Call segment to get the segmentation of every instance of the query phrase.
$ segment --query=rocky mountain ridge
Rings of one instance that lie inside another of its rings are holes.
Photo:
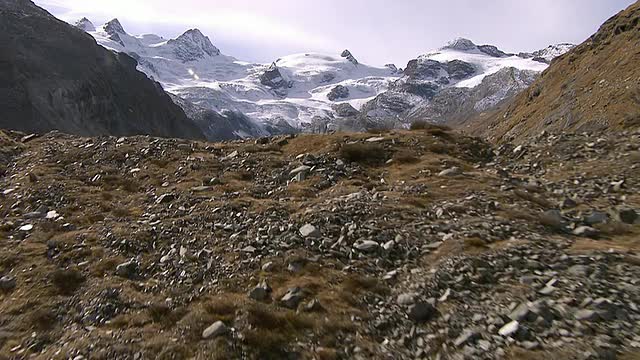
[[[84,32],[59,20],[27,0],[1,0],[0,8],[0,61],[3,65],[0,75],[0,127],[31,132],[42,132],[57,130],[83,135],[124,135],[147,134],[167,137],[204,138],[202,133],[171,100],[159,84],[136,70],[136,60],[125,54],[115,54],[96,44],[95,40]],[[79,24],[85,28],[91,29],[90,24],[85,21]]]
[[[244,63],[224,55],[199,31],[191,30],[176,39],[188,38],[199,56],[178,56],[175,50],[170,51],[162,50],[179,40],[166,40],[156,36],[154,42],[147,42],[143,39],[153,35],[129,36],[121,27],[117,27],[118,39],[127,39],[122,42],[111,39],[106,25],[94,32],[90,32],[102,46],[130,54],[138,60],[140,70],[163,83],[169,91],[199,106],[218,112],[225,110],[244,114],[264,128],[274,129],[275,133],[344,130],[362,130],[362,126],[406,126],[415,119],[410,114],[420,114],[434,122],[446,121],[451,114],[453,122],[476,115],[475,110],[460,117],[455,110],[429,113],[431,99],[442,90],[452,88],[476,88],[485,76],[493,74],[504,68],[511,67],[521,70],[540,72],[546,68],[548,60],[566,48],[557,46],[530,54],[508,54],[491,45],[477,45],[467,39],[458,39],[437,51],[410,61],[403,71],[392,64],[379,68],[361,64],[349,50],[345,50],[337,57],[313,53],[292,55],[278,59],[269,65]],[[465,95],[473,91],[460,90],[444,91],[440,98],[451,97],[439,102],[460,103],[465,99],[473,99],[481,104],[464,104],[465,109],[484,108],[486,104],[498,104],[528,85],[514,80],[505,82],[502,89],[497,89],[484,99]],[[345,118],[333,111],[334,104],[347,103],[359,111],[363,119]],[[486,84],[483,89],[496,88],[495,79],[491,85]],[[530,80],[530,76],[517,74],[519,79]],[[198,41],[193,41],[190,33],[197,34]],[[487,91],[478,89],[476,95]],[[460,93],[464,94],[462,98],[454,98]]]

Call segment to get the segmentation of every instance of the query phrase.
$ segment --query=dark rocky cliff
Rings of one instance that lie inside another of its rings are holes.
[[[0,0],[0,127],[31,132],[43,132],[55,130],[81,135],[125,135],[146,134],[163,137],[204,138],[203,134],[178,106],[174,104],[158,83],[152,81],[136,69],[137,64],[134,59],[124,54],[115,54],[98,45],[92,37],[84,32],[59,20],[27,0]]]

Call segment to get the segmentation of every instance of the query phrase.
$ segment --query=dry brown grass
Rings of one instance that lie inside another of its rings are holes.
[[[544,209],[551,209],[555,207],[555,204],[543,198],[522,190],[515,190],[514,193],[517,197],[535,204]]]
[[[288,310],[282,310],[270,305],[255,303],[249,306],[247,310],[247,323],[251,325],[251,329],[245,333],[245,341],[258,351],[258,358],[271,359],[279,359],[286,355],[286,348],[291,341],[302,331],[314,328],[315,323],[308,315],[298,314]]]
[[[352,162],[364,164],[375,165],[383,163],[387,160],[387,155],[384,147],[378,144],[372,144],[355,143],[351,144],[345,144],[340,148],[339,157],[349,162]]]
[[[51,276],[51,280],[61,294],[66,295],[70,295],[80,288],[85,281],[84,275],[77,270],[72,269],[70,270],[57,270],[53,272]]]
[[[415,152],[407,150],[403,150],[396,152],[393,156],[393,162],[399,164],[411,164],[418,163],[421,159],[417,156],[416,156]]]

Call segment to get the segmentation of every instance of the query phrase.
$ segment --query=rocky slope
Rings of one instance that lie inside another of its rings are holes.
[[[203,359],[636,359],[640,354],[640,252],[638,212],[640,208],[640,132],[619,136],[545,135],[529,146],[496,146],[429,125],[423,129],[372,134],[287,136],[216,144],[144,137],[111,137],[83,138],[53,133],[38,138],[17,133],[0,134],[2,175],[0,181],[0,358]]]
[[[74,134],[89,135],[122,135],[149,134],[166,137],[203,138],[203,134],[171,100],[159,84],[150,80],[143,73],[136,71],[136,61],[125,54],[114,54],[100,46],[87,34],[59,20],[27,0],[0,0],[0,91],[0,127],[35,132],[44,132],[55,129]],[[91,29],[84,21],[84,29]]]
[[[469,131],[484,135],[495,141],[525,141],[540,134],[544,131],[554,133],[607,131],[612,132],[640,127],[640,2],[635,4],[608,20],[592,37],[553,63],[531,87],[498,111],[483,114],[465,128]]]

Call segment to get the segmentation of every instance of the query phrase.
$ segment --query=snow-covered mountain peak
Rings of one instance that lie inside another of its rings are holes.
[[[551,45],[546,48],[530,53],[521,53],[517,56],[524,58],[531,58],[535,61],[546,63],[550,63],[554,59],[566,53],[576,46],[570,43],[560,43],[558,44]]]
[[[90,20],[85,17],[84,17],[73,24],[75,26],[86,32],[91,32],[96,30],[94,25]]]
[[[456,39],[449,41],[446,45],[439,49],[440,50],[445,50],[449,49],[451,50],[466,51],[470,51],[477,50],[477,45],[472,41],[468,39],[464,38],[456,38]]]
[[[199,29],[190,29],[178,37],[179,38],[169,40],[167,44],[175,46],[174,53],[179,59],[185,62],[194,61],[202,59],[206,56],[212,57],[220,55],[220,50],[214,46],[208,37],[203,34]]]
[[[127,34],[123,27],[117,18],[115,18],[105,24],[101,27],[105,30],[104,31],[111,35],[116,34]]]

